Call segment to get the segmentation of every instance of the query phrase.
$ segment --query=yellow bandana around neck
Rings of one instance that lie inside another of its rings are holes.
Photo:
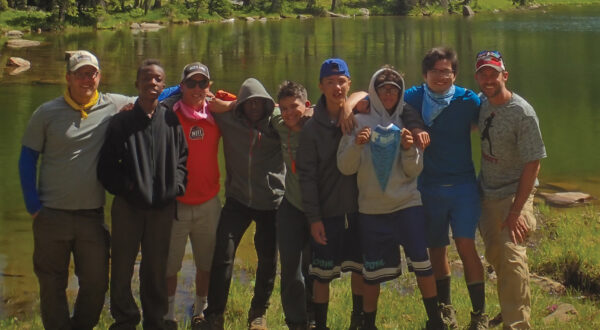
[[[99,96],[98,90],[94,91],[94,94],[88,103],[81,105],[80,105],[71,98],[70,93],[68,89],[66,89],[64,93],[64,98],[68,105],[69,104],[75,111],[80,111],[82,119],[87,119],[88,115],[86,111],[97,103]]]

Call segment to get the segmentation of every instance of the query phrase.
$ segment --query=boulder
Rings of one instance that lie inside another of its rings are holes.
[[[141,23],[140,26],[141,29],[147,31],[155,31],[163,28],[165,27],[161,25],[156,23]]]
[[[252,22],[256,20],[252,17],[248,16],[249,17],[244,17],[243,19],[248,22]]]
[[[11,67],[7,68],[7,71],[9,75],[16,75],[26,71],[30,69],[30,66],[20,66],[18,67]]]
[[[141,27],[139,23],[133,23],[130,25],[130,29],[141,29]]]
[[[362,16],[369,16],[370,14],[370,13],[369,9],[365,8],[360,8],[359,11],[359,15]]]
[[[568,322],[579,314],[572,304],[562,303],[556,306],[554,305],[547,308],[553,312],[551,314],[543,318],[543,323],[546,325],[551,324],[557,322]]]
[[[206,21],[194,21],[190,23],[193,25],[198,25],[206,23]]]
[[[551,294],[562,295],[566,293],[566,288],[563,284],[546,277],[531,273],[530,276],[530,281],[537,284],[541,288],[546,292]]]
[[[10,57],[7,62],[6,65],[12,67],[25,67],[25,66],[29,67],[31,64],[29,61],[19,57]]]
[[[16,30],[11,30],[7,32],[6,33],[5,35],[10,39],[18,39],[22,38],[24,34],[22,31]]]
[[[474,16],[475,14],[473,10],[470,6],[466,5],[464,5],[462,9],[463,16],[467,17]]]
[[[326,11],[326,14],[330,16],[331,17],[332,17],[349,18],[350,16],[342,14],[335,13],[330,11]]]
[[[234,18],[230,18],[228,19],[224,19],[220,22],[225,23],[232,23],[236,20]]]
[[[299,19],[308,19],[309,17],[310,16],[304,15],[299,14],[296,18]]]
[[[540,195],[545,199],[548,204],[555,206],[561,207],[565,207],[576,206],[581,205],[594,199],[594,197],[589,194],[584,193],[580,192],[567,192],[545,193],[541,192]]]
[[[6,43],[7,47],[12,48],[17,48],[30,47],[39,46],[41,43],[39,41],[35,41],[22,39],[9,39]]]

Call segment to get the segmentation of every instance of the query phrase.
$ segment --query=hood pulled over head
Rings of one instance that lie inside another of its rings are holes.
[[[260,98],[265,99],[266,114],[267,117],[273,114],[275,104],[272,98],[261,83],[257,79],[253,78],[248,78],[243,82],[239,91],[238,96],[237,103],[234,110],[235,113],[243,116],[243,103],[252,98]]]
[[[371,112],[373,112],[380,116],[386,122],[398,122],[398,120],[402,114],[404,103],[405,84],[402,75],[398,72],[390,67],[385,67],[376,71],[371,78],[368,91],[370,102]],[[390,115],[384,106],[376,90],[376,83],[377,87],[385,85],[391,85],[401,88],[398,97],[398,101],[392,114]],[[396,77],[396,79],[385,78],[382,82],[378,77],[386,72],[390,73],[386,77]]]

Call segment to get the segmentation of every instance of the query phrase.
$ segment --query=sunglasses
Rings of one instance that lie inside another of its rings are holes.
[[[184,81],[184,84],[187,88],[192,89],[196,87],[197,86],[202,89],[206,88],[208,86],[209,82],[210,81],[206,79],[200,80],[189,79]]]
[[[99,71],[87,72],[83,72],[75,71],[77,72],[72,72],[76,79],[80,80],[89,79],[95,79],[98,77],[99,73]]]
[[[477,55],[477,58],[486,57],[493,57],[497,59],[502,59],[502,56],[500,52],[499,51],[495,51],[483,50],[484,51],[480,51]]]

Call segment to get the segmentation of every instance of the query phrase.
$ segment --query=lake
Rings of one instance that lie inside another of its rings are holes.
[[[0,128],[0,174],[0,317],[32,313],[31,305],[38,295],[37,281],[33,272],[31,218],[25,211],[19,184],[17,165],[22,134],[32,112],[42,103],[61,95],[66,85],[64,54],[66,50],[88,49],[98,56],[102,70],[101,91],[134,95],[135,69],[144,58],[157,58],[164,64],[169,85],[178,84],[184,64],[196,61],[204,62],[210,68],[214,91],[222,89],[236,93],[243,79],[254,77],[260,80],[272,95],[276,95],[278,85],[286,78],[306,85],[312,103],[319,98],[318,78],[321,61],[330,57],[341,57],[349,63],[353,89],[366,89],[372,73],[383,64],[391,64],[404,73],[408,85],[423,83],[420,65],[423,53],[435,45],[450,45],[458,51],[460,63],[457,84],[477,90],[473,77],[474,57],[482,49],[498,49],[503,53],[509,76],[508,86],[529,101],[537,111],[548,155],[542,163],[540,178],[542,184],[591,193],[600,197],[600,153],[597,148],[600,137],[600,116],[595,99],[600,88],[600,62],[596,58],[600,51],[600,7],[584,6],[497,14],[479,14],[471,19],[458,16],[413,18],[403,17],[380,17],[345,19],[324,18],[259,22],[212,23],[201,25],[172,26],[156,32],[134,33],[130,30],[75,32],[26,35],[25,38],[43,41],[42,46],[18,50],[1,48],[0,63],[5,63],[11,55],[31,60],[32,69],[15,76],[0,70],[0,100],[2,115]],[[479,134],[472,135],[476,165],[479,161]],[[190,283],[193,267],[187,267],[184,276]],[[253,253],[247,244],[245,254],[250,258]]]

